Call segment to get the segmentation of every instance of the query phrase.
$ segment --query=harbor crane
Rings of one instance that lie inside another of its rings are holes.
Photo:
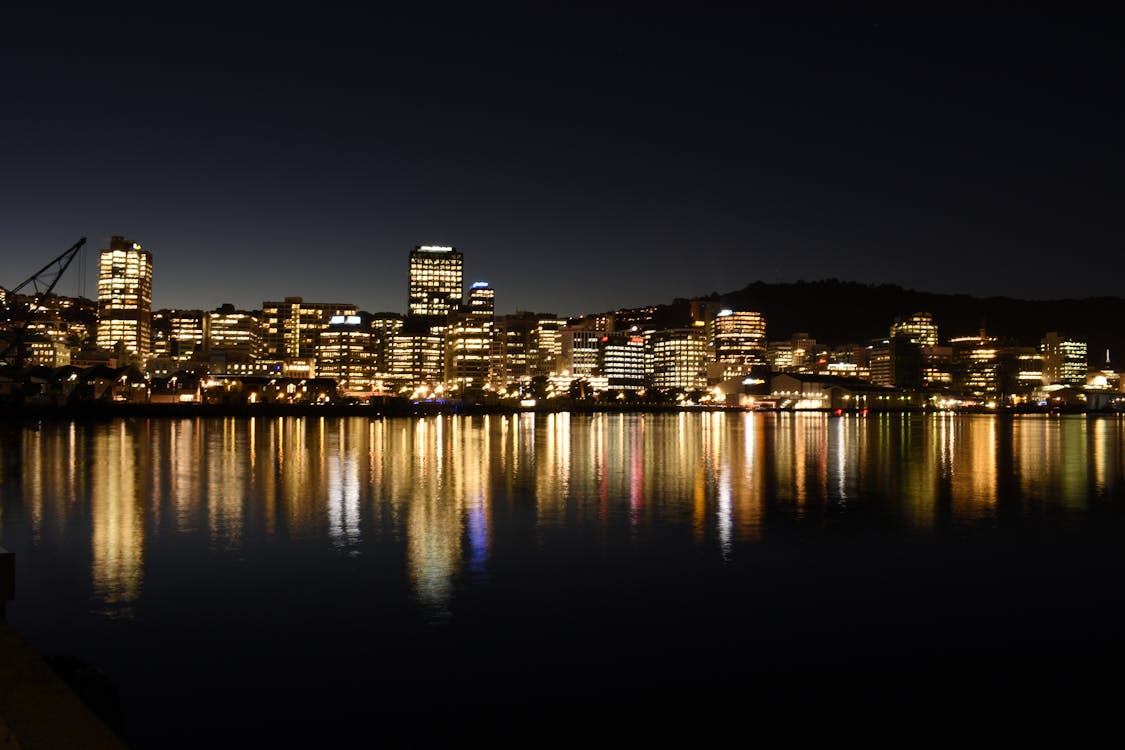
[[[74,244],[25,280],[11,289],[8,294],[13,298],[30,287],[32,299],[21,321],[15,323],[10,313],[15,300],[9,301],[9,319],[12,323],[12,327],[4,333],[4,338],[0,342],[0,360],[6,365],[22,368],[27,360],[27,332],[28,326],[37,310],[41,307],[42,300],[51,294],[59,279],[86,243],[86,238],[82,237]]]

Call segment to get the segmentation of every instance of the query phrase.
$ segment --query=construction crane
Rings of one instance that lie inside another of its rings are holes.
[[[27,329],[33,315],[39,308],[43,299],[51,294],[59,279],[86,243],[86,238],[82,237],[72,246],[44,266],[30,277],[13,288],[9,292],[13,297],[31,286],[33,299],[23,320],[5,333],[6,340],[0,341],[0,358],[4,364],[22,368],[27,360]]]

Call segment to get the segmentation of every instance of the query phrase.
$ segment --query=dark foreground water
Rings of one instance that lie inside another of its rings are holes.
[[[916,745],[942,735],[954,741],[1059,735],[1071,741],[1116,725],[1125,695],[1125,422],[1116,417],[877,416],[720,414],[534,415],[377,420],[345,418],[129,420],[2,429],[0,542],[18,555],[18,598],[7,611],[14,628],[59,665],[134,748],[258,746],[446,747],[470,739],[525,747],[683,742],[748,746],[778,736]]]

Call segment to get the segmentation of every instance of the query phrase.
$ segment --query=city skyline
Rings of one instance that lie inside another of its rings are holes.
[[[939,292],[1049,299],[1117,294],[1123,237],[1119,219],[1122,117],[1118,12],[1059,14],[1042,9],[915,15],[878,9],[724,10],[685,15],[657,8],[639,15],[612,6],[595,13],[533,9],[307,16],[284,8],[267,17],[188,10],[171,17],[100,8],[42,17],[27,9],[13,12],[3,56],[11,116],[0,123],[7,154],[0,285],[11,287],[83,234],[98,246],[117,233],[136,238],[160,258],[153,304],[170,308],[248,305],[297,293],[310,299],[349,299],[365,307],[402,309],[401,250],[421,244],[454,245],[466,253],[465,277],[492,283],[500,312],[542,308],[566,315],[727,291],[753,281],[841,278]]]

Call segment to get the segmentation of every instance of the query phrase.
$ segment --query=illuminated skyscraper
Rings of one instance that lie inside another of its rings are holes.
[[[121,345],[126,352],[144,359],[151,353],[151,331],[152,255],[142,250],[141,245],[119,236],[112,236],[109,248],[101,251],[99,260],[97,345],[100,349],[113,350]]]
[[[601,339],[599,366],[602,373],[607,379],[608,388],[626,391],[636,391],[644,388],[646,377],[646,349],[644,337],[637,332],[615,332],[605,334]]]
[[[1047,333],[1041,341],[1040,348],[1042,355],[1042,377],[1045,384],[1063,383],[1073,385],[1082,385],[1086,384],[1087,366],[1087,343],[1074,337],[1065,336],[1053,331]]]
[[[480,389],[491,382],[492,353],[494,334],[494,307],[495,291],[485,282],[475,282],[470,290],[468,303],[458,312],[450,316],[445,335],[445,383],[448,390],[454,393]]]
[[[903,338],[919,345],[932,347],[938,345],[938,327],[933,321],[933,315],[928,312],[917,312],[909,316],[896,319],[891,326],[889,334],[890,338]]]
[[[764,316],[760,312],[723,309],[715,317],[712,323],[716,361],[749,364],[757,364],[766,362],[766,324]]]
[[[697,328],[655,331],[651,336],[653,369],[652,382],[656,388],[688,391],[706,388],[706,372],[707,350],[702,329]]]
[[[390,350],[390,373],[396,385],[409,391],[422,390],[433,393],[442,383],[444,364],[442,338],[431,331],[429,327],[419,323],[421,319],[408,317],[399,331],[393,334]]]
[[[339,390],[346,392],[368,392],[372,390],[376,366],[376,355],[373,345],[373,335],[369,325],[364,326],[360,315],[340,315],[330,318],[328,326],[319,332],[317,351],[317,376],[336,379]]]
[[[982,328],[978,336],[968,336],[952,338],[949,342],[952,348],[953,384],[957,387],[966,389],[978,395],[997,393],[1000,388],[999,346],[996,337],[989,337]]]
[[[458,309],[462,302],[463,284],[463,255],[452,247],[438,246],[416,246],[410,254],[409,315],[441,318]]]

